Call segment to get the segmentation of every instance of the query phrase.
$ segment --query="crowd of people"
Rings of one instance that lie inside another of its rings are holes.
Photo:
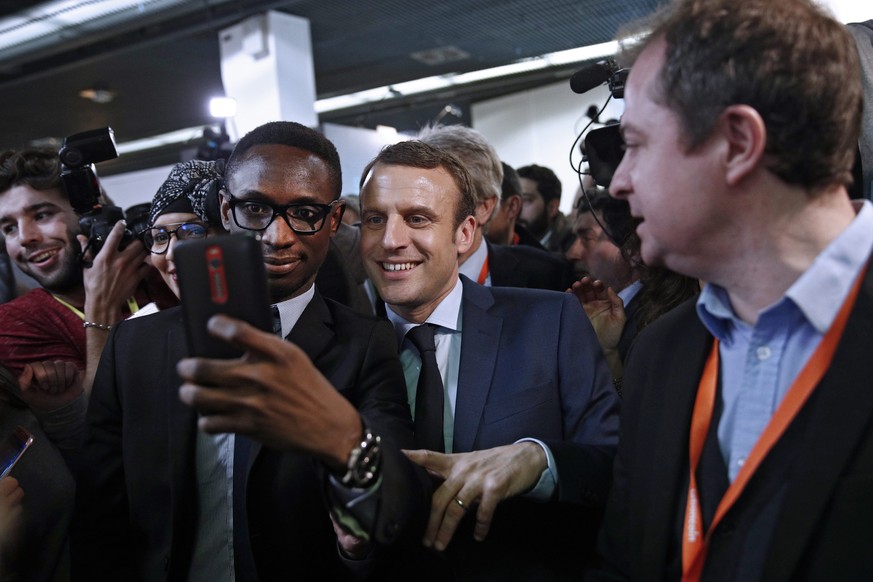
[[[620,124],[625,152],[607,187],[588,187],[567,217],[560,213],[561,183],[547,166],[510,167],[482,134],[466,126],[433,125],[381,151],[361,172],[359,193],[343,196],[339,153],[323,133],[290,120],[269,122],[242,136],[226,160],[177,163],[152,199],[144,225],[132,241],[118,222],[95,254],[63,189],[57,152],[35,149],[0,151],[0,226],[7,258],[39,284],[25,292],[0,271],[0,427],[5,435],[21,426],[34,440],[0,484],[0,579],[25,581],[518,580],[868,580],[872,575],[873,396],[860,375],[873,327],[873,205],[849,195],[870,186],[864,161],[872,132],[864,127],[865,73],[873,54],[873,22],[842,26],[809,0],[674,0],[623,33],[622,57],[629,69]],[[273,332],[221,314],[210,318],[207,332],[243,351],[238,358],[191,357],[176,257],[185,241],[250,236],[259,240],[268,286]]]

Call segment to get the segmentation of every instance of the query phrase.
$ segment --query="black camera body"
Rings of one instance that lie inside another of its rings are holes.
[[[59,154],[61,165],[61,178],[62,186],[75,212],[79,217],[80,231],[90,239],[86,251],[90,249],[96,256],[115,223],[125,218],[121,208],[114,206],[101,204],[99,183],[93,168],[94,164],[118,157],[113,130],[107,127],[75,134],[65,138]],[[121,244],[122,248],[134,238],[133,232],[126,230]]]

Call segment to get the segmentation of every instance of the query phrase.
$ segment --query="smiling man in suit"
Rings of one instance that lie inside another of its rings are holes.
[[[458,274],[458,258],[474,242],[476,202],[467,172],[455,156],[421,142],[407,141],[385,148],[365,170],[361,188],[362,218],[361,250],[367,272],[385,302],[401,348],[410,406],[414,412],[417,447],[430,450],[409,451],[409,456],[445,480],[433,496],[431,517],[424,544],[442,552],[455,579],[558,579],[577,576],[585,564],[579,557],[590,551],[597,507],[603,502],[617,435],[617,400],[596,337],[574,296],[550,291],[482,286]],[[419,330],[431,330],[431,346],[419,343]],[[555,469],[555,458],[571,459],[559,476]],[[440,568],[424,560],[431,574]],[[436,395],[424,393],[436,385]]]
[[[431,491],[425,474],[401,454],[399,448],[412,445],[412,429],[390,325],[321,297],[313,282],[342,216],[340,162],[334,146],[318,132],[294,122],[274,122],[255,129],[239,141],[228,161],[220,209],[227,230],[259,232],[272,299],[284,340],[235,320],[220,317],[211,319],[211,332],[246,349],[244,357],[228,360],[186,359],[185,336],[180,310],[172,309],[126,322],[113,330],[102,358],[88,416],[88,432],[79,479],[79,514],[74,559],[77,577],[84,580],[283,580],[300,571],[316,579],[341,580],[351,565],[359,575],[362,567],[348,559],[366,557],[370,549],[422,531]],[[348,555],[340,556],[336,544],[350,539],[355,534],[354,545],[342,544]]]
[[[643,261],[708,281],[697,301],[683,304],[641,332],[626,362],[621,440],[601,545],[606,565],[598,580],[865,580],[873,571],[870,525],[873,515],[873,402],[868,363],[873,343],[873,273],[869,269],[873,237],[873,208],[868,201],[853,203],[847,194],[863,108],[857,49],[846,28],[807,0],[684,0],[672,3],[645,25],[649,36],[632,41],[639,51],[627,81],[621,129],[627,150],[609,186],[614,197],[627,200],[637,219]]]

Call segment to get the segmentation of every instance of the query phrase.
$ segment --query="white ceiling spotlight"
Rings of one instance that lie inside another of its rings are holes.
[[[228,97],[214,97],[210,99],[209,106],[210,113],[213,117],[223,119],[232,118],[236,116],[237,110],[237,103],[235,99]]]

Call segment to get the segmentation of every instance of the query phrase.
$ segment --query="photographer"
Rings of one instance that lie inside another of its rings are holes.
[[[0,306],[0,362],[18,376],[22,391],[21,396],[38,413],[52,412],[41,418],[47,430],[63,440],[76,435],[80,429],[93,376],[109,331],[130,309],[127,302],[148,270],[143,245],[131,244],[119,250],[125,224],[115,224],[106,238],[102,250],[94,256],[87,256],[89,267],[83,269],[82,252],[88,238],[80,235],[79,219],[62,187],[60,161],[57,153],[51,150],[0,151],[0,228],[9,256],[22,271],[36,280],[42,286]]]

